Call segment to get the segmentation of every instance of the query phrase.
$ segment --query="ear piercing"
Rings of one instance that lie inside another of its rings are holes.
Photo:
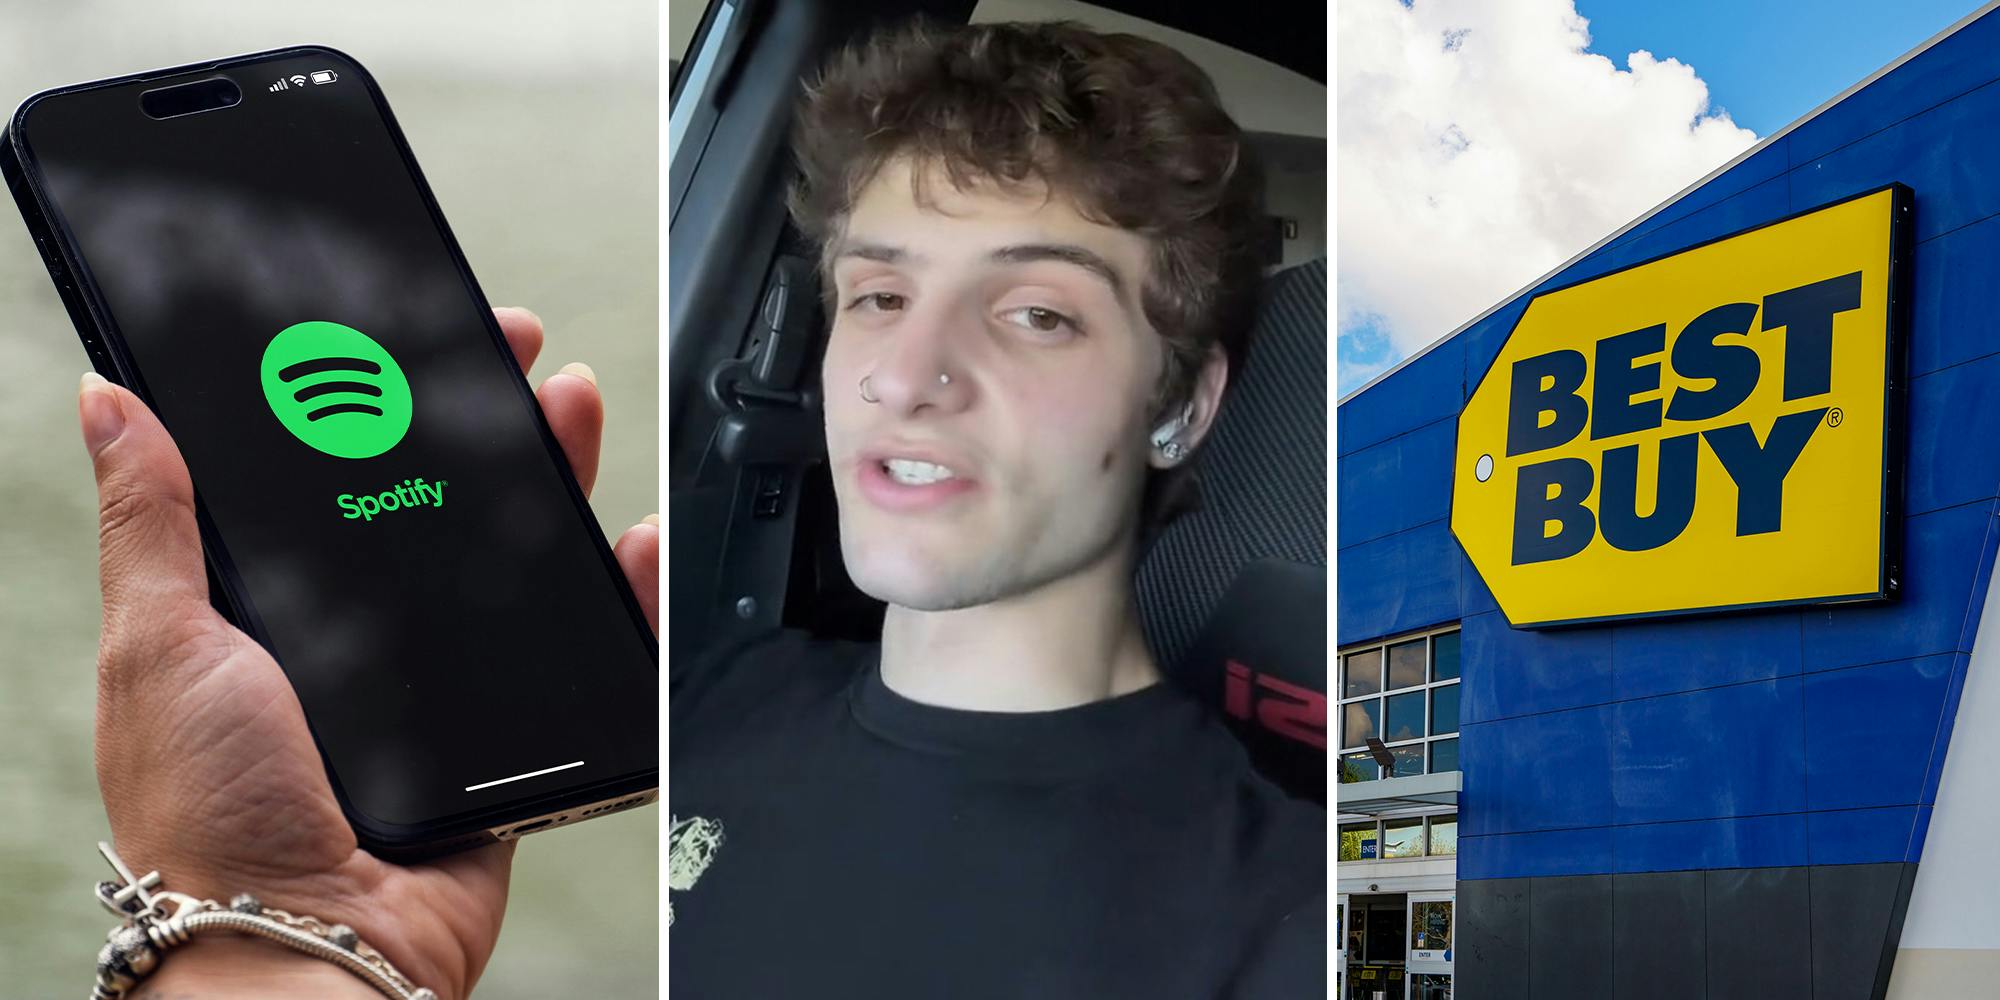
[[[1152,443],[1160,452],[1163,458],[1170,462],[1177,462],[1188,453],[1188,449],[1177,437],[1191,422],[1193,409],[1192,402],[1186,403],[1177,418],[1162,425],[1156,429],[1151,439]]]

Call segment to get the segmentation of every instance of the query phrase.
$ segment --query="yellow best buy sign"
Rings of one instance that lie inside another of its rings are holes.
[[[1885,527],[1892,505],[1900,373],[1898,262],[1910,211],[1909,190],[1895,185],[1534,297],[1458,418],[1451,528],[1512,624],[1528,626],[1793,603],[1887,598],[1896,588]]]

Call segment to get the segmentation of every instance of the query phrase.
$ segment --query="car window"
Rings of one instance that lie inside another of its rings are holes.
[[[668,0],[668,56],[670,74],[677,74],[681,63],[701,22],[710,0]]]

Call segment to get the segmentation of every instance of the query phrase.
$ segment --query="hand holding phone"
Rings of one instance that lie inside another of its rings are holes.
[[[98,482],[104,623],[98,661],[96,765],[113,836],[123,856],[159,872],[174,890],[221,901],[248,890],[269,906],[350,925],[416,982],[451,1000],[465,997],[491,955],[501,925],[514,847],[511,840],[413,866],[383,862],[361,848],[333,791],[294,689],[268,652],[212,608],[188,469],[164,426],[136,395],[104,381],[87,381],[78,406]],[[535,395],[583,490],[594,485],[604,403],[592,379],[565,372],[549,378]],[[239,976],[245,962],[288,965],[270,980],[314,995],[338,996],[343,982],[362,985],[337,968],[256,943],[224,962]],[[658,526],[643,522],[622,534],[613,550],[649,622],[657,630]],[[523,309],[494,311],[522,372],[530,368],[542,344],[541,322]],[[201,971],[201,952],[235,943],[204,940],[175,953],[152,982],[159,987]]]

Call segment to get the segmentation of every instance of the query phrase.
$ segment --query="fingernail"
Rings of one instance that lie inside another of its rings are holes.
[[[660,519],[658,513],[648,515],[642,519],[642,523],[649,524],[657,527],[660,523]]]
[[[84,437],[87,448],[94,455],[122,433],[125,421],[120,402],[107,381],[95,372],[86,372],[81,379],[79,406]]]
[[[559,369],[559,374],[571,374],[582,378],[590,382],[593,386],[597,386],[597,379],[592,369],[587,365],[581,362],[571,362]]]
[[[536,321],[538,325],[542,323],[541,317],[534,311],[526,307],[516,305],[516,306],[505,307],[525,314]]]

